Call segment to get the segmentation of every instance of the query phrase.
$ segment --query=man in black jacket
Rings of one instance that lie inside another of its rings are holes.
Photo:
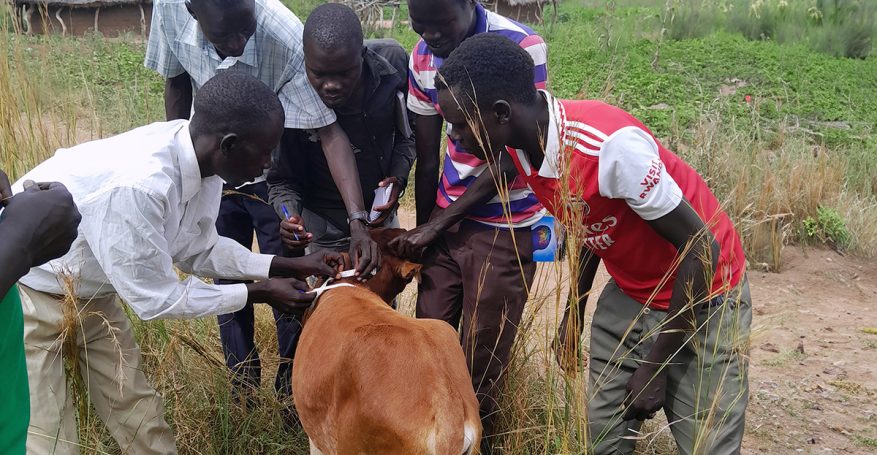
[[[375,208],[381,215],[370,222],[372,226],[397,227],[396,208],[415,158],[414,144],[406,105],[407,85],[407,54],[400,44],[390,39],[364,41],[359,19],[349,7],[339,4],[325,4],[313,10],[304,27],[304,48],[306,73],[309,81],[325,104],[335,111],[339,124],[348,136],[353,147],[365,205],[372,206],[376,189],[391,186],[387,203]],[[330,173],[329,166],[320,144],[319,135],[311,130],[297,130],[292,134],[286,134],[268,177],[270,202],[285,221],[281,223],[281,236],[288,253],[323,250],[345,251],[349,246],[350,232],[344,203]]]

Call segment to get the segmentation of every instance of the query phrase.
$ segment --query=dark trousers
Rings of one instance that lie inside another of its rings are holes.
[[[498,395],[501,389],[502,375],[508,363],[511,350],[528,296],[527,291],[533,282],[536,266],[532,259],[532,237],[529,227],[516,230],[499,229],[471,221],[464,221],[451,232],[446,232],[424,256],[416,310],[417,317],[445,320],[455,328],[460,327],[462,344],[480,405],[480,411],[485,437],[491,436],[496,418]]]
[[[252,248],[254,231],[261,252],[265,254],[281,254],[281,241],[279,235],[279,218],[269,204],[238,194],[223,196],[216,225],[219,235],[233,239],[248,248]],[[248,303],[243,309],[231,314],[220,315],[218,319],[221,339],[227,365],[233,373],[233,392],[239,393],[258,386],[261,381],[261,365],[254,339],[254,306]],[[275,379],[275,389],[282,396],[289,396],[291,392],[291,382],[292,360],[301,328],[299,319],[274,311],[281,362]],[[237,192],[254,195],[267,202],[267,183],[261,182],[240,188]],[[217,280],[217,284],[230,284],[239,282],[227,280]]]

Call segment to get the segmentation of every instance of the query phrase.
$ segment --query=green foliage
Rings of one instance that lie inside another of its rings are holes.
[[[685,8],[670,7],[665,13],[667,16],[664,20],[670,24],[667,28],[667,37],[674,40],[702,38],[712,33],[716,25],[715,5],[708,3],[704,3],[696,2]]]
[[[854,58],[866,58],[871,52],[874,38],[877,33],[877,4],[869,0],[705,0],[668,0],[667,5],[667,36],[672,39],[700,38],[720,29],[740,34],[750,40],[768,40],[791,44],[802,43],[825,54]]]
[[[815,217],[807,217],[802,221],[803,228],[807,237],[834,246],[839,249],[844,249],[850,244],[851,236],[842,217],[836,210],[826,207],[820,206]]]
[[[877,438],[873,438],[861,436],[855,436],[855,441],[858,446],[866,447],[877,448]]]
[[[766,360],[762,362],[763,365],[773,367],[783,367],[794,362],[799,362],[803,360],[808,356],[796,350],[787,350],[779,353],[771,359]]]

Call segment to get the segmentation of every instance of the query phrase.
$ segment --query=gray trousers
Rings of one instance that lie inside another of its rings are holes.
[[[744,431],[745,412],[748,401],[748,352],[751,317],[751,303],[748,280],[744,277],[740,284],[723,296],[718,297],[694,309],[697,330],[665,368],[667,375],[667,389],[664,410],[672,432],[681,453],[718,455],[739,453]],[[590,451],[595,454],[633,454],[637,439],[643,438],[639,432],[642,422],[622,420],[627,382],[650,350],[661,328],[667,312],[649,309],[625,295],[611,279],[601,294],[592,322],[589,369],[588,424]]]

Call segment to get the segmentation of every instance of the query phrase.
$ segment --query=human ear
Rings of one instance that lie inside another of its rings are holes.
[[[228,156],[231,150],[235,145],[238,140],[238,136],[234,133],[231,133],[224,135],[220,142],[220,149],[224,155]]]
[[[511,119],[511,106],[507,101],[503,100],[499,100],[493,103],[492,109],[495,117],[498,124],[504,125],[509,123]]]

